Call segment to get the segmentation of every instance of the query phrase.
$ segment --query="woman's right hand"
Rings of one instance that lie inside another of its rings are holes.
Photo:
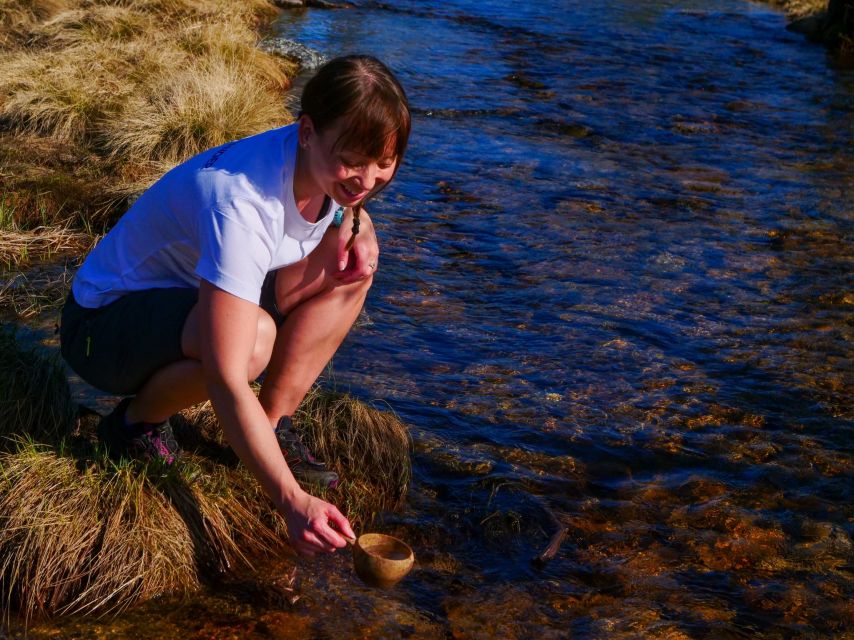
[[[345,536],[352,538],[356,537],[346,517],[332,504],[315,497],[302,490],[287,504],[281,507],[281,511],[286,520],[290,544],[300,555],[313,556],[319,552],[331,553],[347,545]]]

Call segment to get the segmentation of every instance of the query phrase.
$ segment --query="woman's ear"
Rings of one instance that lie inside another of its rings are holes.
[[[299,125],[298,139],[300,147],[304,149],[308,149],[315,132],[313,122],[309,116],[304,114],[300,116],[298,121]]]

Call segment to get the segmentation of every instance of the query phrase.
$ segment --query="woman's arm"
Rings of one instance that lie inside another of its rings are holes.
[[[201,357],[208,393],[227,440],[241,460],[251,471],[286,519],[291,544],[300,553],[311,555],[319,551],[331,552],[346,545],[346,541],[329,523],[348,536],[354,535],[347,520],[334,505],[314,497],[302,490],[286,463],[268,419],[247,381],[249,377],[248,366],[255,346],[258,306],[221,290],[203,279],[200,289],[199,305]]]

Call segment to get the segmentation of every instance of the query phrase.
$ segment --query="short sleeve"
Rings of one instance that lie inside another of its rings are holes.
[[[221,205],[202,215],[199,232],[200,252],[195,274],[225,291],[248,301],[258,304],[264,279],[270,267],[274,250],[273,243],[262,222],[258,209],[248,201],[235,199],[226,206]]]

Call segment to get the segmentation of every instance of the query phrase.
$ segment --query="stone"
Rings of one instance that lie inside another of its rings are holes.
[[[305,0],[305,5],[312,8],[323,9],[333,9],[346,8],[354,5],[350,3],[346,2],[335,2],[328,0]]]
[[[271,0],[272,4],[278,8],[287,9],[303,8],[307,5],[304,0]]]
[[[311,71],[316,69],[326,62],[327,58],[323,54],[300,43],[283,37],[272,37],[264,40],[258,45],[259,49],[264,52],[282,57],[295,61],[300,65],[302,71]]]

